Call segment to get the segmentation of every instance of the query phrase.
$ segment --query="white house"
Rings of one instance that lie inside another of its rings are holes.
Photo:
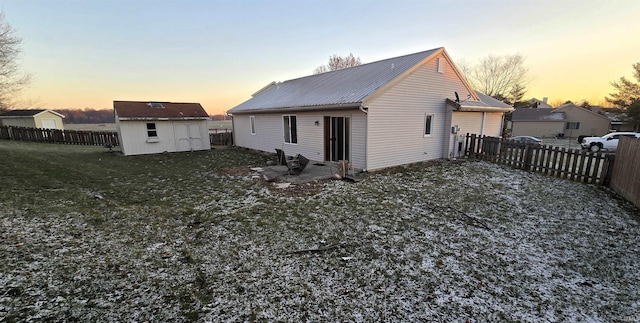
[[[474,91],[443,48],[431,50],[277,83],[273,82],[254,94],[252,98],[227,111],[233,115],[234,145],[273,153],[276,148],[284,150],[287,155],[301,154],[312,160],[321,161],[349,160],[356,169],[373,170],[410,163],[457,156],[464,133],[471,133],[495,136],[501,136],[504,113],[514,109],[496,100],[486,102]]]
[[[114,101],[114,107],[115,119],[122,152],[126,155],[132,155],[201,150],[210,150],[207,121],[210,117],[199,103],[146,102],[126,101]]]
[[[0,116],[0,124],[6,126],[26,127],[33,128],[55,129],[64,130],[63,120],[64,116],[61,114],[51,110],[43,109],[27,109],[25,110],[10,110],[1,115]]]

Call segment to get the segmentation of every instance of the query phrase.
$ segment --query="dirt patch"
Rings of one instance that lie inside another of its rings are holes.
[[[271,191],[276,194],[283,196],[294,197],[306,197],[315,195],[319,193],[324,190],[324,184],[330,181],[333,181],[333,179],[326,179],[300,184],[290,184],[289,186],[282,188],[278,187],[278,184],[282,184],[287,182],[269,182],[265,181]]]

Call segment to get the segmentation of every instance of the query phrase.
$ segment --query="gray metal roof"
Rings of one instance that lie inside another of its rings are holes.
[[[488,105],[493,107],[508,108],[513,108],[512,106],[508,104],[494,98],[490,96],[484,94],[480,92],[476,91],[476,93],[481,101]]]
[[[437,52],[440,48],[383,60],[348,68],[323,73],[290,80],[279,83],[273,83],[258,91],[252,98],[229,110],[228,113],[245,113],[296,108],[309,109],[332,106],[338,107],[357,106],[378,90],[416,65]]]

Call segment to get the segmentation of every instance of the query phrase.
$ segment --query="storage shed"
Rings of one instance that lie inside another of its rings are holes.
[[[207,120],[211,119],[199,103],[148,102],[134,101],[114,101],[114,113],[121,149],[124,155],[152,154],[156,153],[206,150],[210,149]]]
[[[23,109],[21,110],[11,110],[6,112],[0,116],[0,124],[4,126],[26,127],[33,128],[55,129],[64,130],[63,120],[64,116],[61,114],[51,110],[43,109]]]

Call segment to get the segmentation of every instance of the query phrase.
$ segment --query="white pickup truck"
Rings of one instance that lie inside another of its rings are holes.
[[[640,133],[628,132],[615,132],[607,134],[601,137],[586,137],[582,139],[581,146],[584,149],[588,149],[593,152],[598,152],[602,150],[611,151],[616,151],[620,137],[628,136],[631,137],[640,138]]]

